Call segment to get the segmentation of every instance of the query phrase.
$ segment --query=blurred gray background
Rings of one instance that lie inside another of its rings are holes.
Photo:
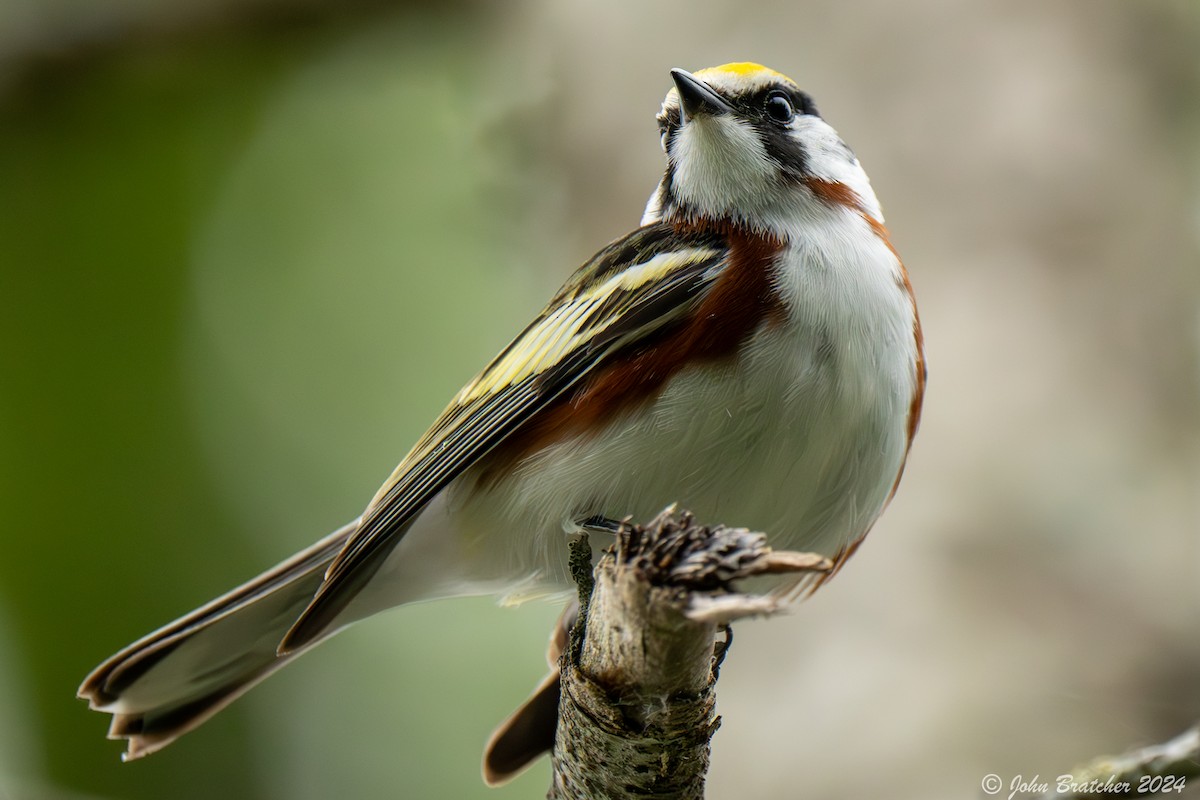
[[[543,639],[557,610],[546,603],[505,610],[482,598],[407,608],[362,625],[305,658],[166,752],[123,766],[101,718],[72,697],[85,672],[120,646],[247,578],[354,516],[452,393],[513,335],[577,263],[636,223],[662,166],[653,118],[675,65],[693,69],[733,60],[758,60],[795,77],[857,152],[872,177],[921,302],[931,375],[923,425],[898,497],[847,570],[788,618],[742,624],[720,683],[711,798],[978,798],[983,775],[1052,777],[1093,756],[1168,738],[1199,717],[1200,509],[1200,5],[1086,0],[736,2],[284,3],[267,0],[3,0],[0,4],[0,731],[0,798],[523,798],[544,796],[546,763],[500,791],[483,788],[477,765],[487,733],[541,676]]]

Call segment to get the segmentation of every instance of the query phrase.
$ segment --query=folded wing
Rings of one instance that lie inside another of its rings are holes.
[[[418,512],[448,483],[536,417],[537,413],[619,354],[689,316],[697,308],[729,262],[728,249],[720,235],[677,231],[663,224],[645,226],[608,246],[580,269],[533,322],[474,379],[464,387],[380,489],[362,517],[360,525],[331,564],[315,596],[280,644],[280,653],[293,651],[320,637],[381,566]]]

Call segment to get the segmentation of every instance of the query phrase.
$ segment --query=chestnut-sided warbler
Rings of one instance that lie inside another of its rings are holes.
[[[128,739],[127,759],[154,752],[204,721],[260,680],[351,623],[399,604],[454,595],[493,593],[516,597],[567,589],[567,535],[601,519],[648,519],[675,501],[699,518],[766,531],[774,547],[823,553],[839,565],[852,554],[894,493],[917,427],[925,380],[921,330],[907,273],[888,237],[877,200],[858,160],[791,79],[757,64],[736,63],[698,71],[671,70],[674,85],[657,115],[667,166],[637,229],[604,248],[576,272],[535,319],[461,391],[385,482],[360,518],[231,592],[129,646],[96,668],[78,690],[94,709],[113,714],[109,737]]]

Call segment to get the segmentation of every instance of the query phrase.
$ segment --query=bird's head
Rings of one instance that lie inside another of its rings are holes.
[[[667,94],[657,119],[668,164],[663,178],[647,207],[643,223],[660,220],[688,224],[731,224],[786,239],[797,226],[835,205],[858,205],[858,210],[881,220],[878,204],[864,170],[833,128],[821,118],[811,97],[785,75],[754,63],[732,63],[691,73],[678,68],[670,71],[675,85]]]

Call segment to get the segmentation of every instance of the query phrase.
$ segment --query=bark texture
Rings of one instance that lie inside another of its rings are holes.
[[[720,723],[715,711],[715,684],[725,648],[719,641],[733,619],[773,612],[796,596],[806,580],[830,569],[828,560],[816,555],[774,552],[766,544],[766,536],[746,530],[696,525],[690,515],[669,509],[645,527],[623,524],[593,573],[586,539],[574,546],[573,568],[581,590],[581,613],[560,662],[561,693],[553,756],[552,800],[606,800],[620,798],[703,798],[711,738]],[[739,594],[732,585],[735,580],[767,574],[787,574],[764,595]]]

